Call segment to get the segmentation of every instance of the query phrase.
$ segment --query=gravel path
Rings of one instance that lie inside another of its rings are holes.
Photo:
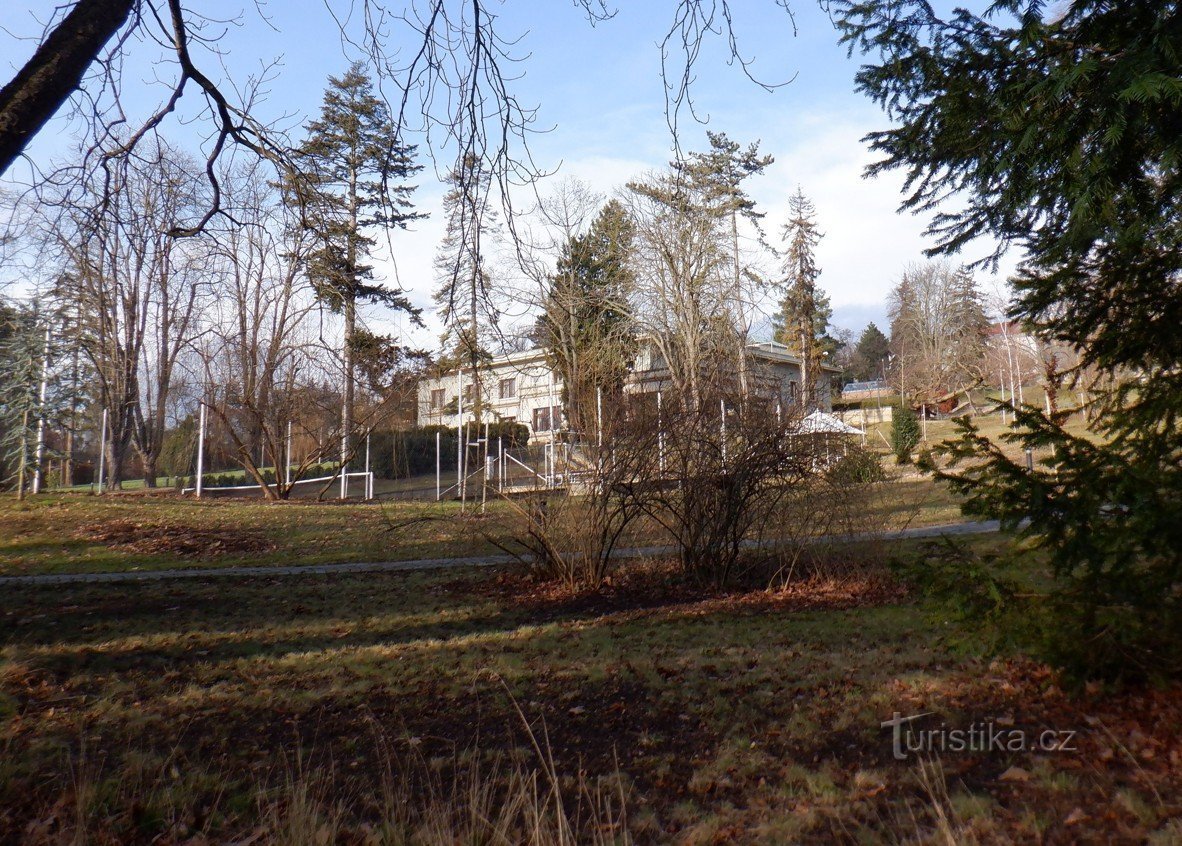
[[[507,554],[378,562],[362,562],[314,565],[232,566],[208,568],[148,570],[129,570],[114,572],[9,576],[0,576],[0,588],[9,585],[46,585],[118,583],[203,578],[236,577],[262,577],[351,574],[365,572],[415,571],[468,566],[492,566],[510,563],[517,559]],[[890,540],[985,534],[999,531],[999,522],[995,521],[966,522],[863,535],[843,536],[840,540]],[[666,555],[676,551],[673,546],[618,549],[617,557],[628,558]]]

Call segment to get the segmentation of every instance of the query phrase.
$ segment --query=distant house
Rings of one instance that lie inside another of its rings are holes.
[[[525,424],[533,435],[563,428],[562,378],[550,368],[544,349],[532,349],[495,358],[480,369],[482,404],[494,419]],[[473,421],[474,381],[470,369],[442,373],[419,381],[417,397],[419,425],[456,425],[462,407],[464,422]],[[780,343],[766,342],[748,345],[747,349],[753,394],[771,400],[778,397],[786,405],[796,402],[800,394],[801,362]],[[628,394],[651,393],[668,389],[671,383],[668,368],[654,345],[642,343],[637,358],[623,388]],[[838,368],[822,364],[816,379],[816,405],[826,412],[832,408],[831,387],[832,375],[839,372]]]
[[[873,381],[853,382],[847,383],[842,389],[841,394],[842,400],[869,399],[887,397],[894,392],[886,382],[879,380],[871,380]]]

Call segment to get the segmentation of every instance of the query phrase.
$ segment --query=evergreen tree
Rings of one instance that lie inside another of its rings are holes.
[[[868,381],[883,378],[883,367],[890,350],[888,339],[872,321],[863,331],[857,342],[851,364],[852,375],[856,381]]]
[[[1091,434],[1068,433],[1065,412],[1020,408],[1005,450],[965,422],[950,454],[965,467],[944,474],[967,497],[967,512],[997,518],[1044,550],[1060,582],[1051,602],[1056,657],[1081,673],[1128,677],[1182,673],[1182,332],[1182,298],[1178,294],[1182,271],[1182,85],[1182,9],[1156,0],[1077,0],[1049,15],[1042,0],[998,0],[981,16],[961,8],[942,20],[925,0],[846,0],[834,4],[845,42],[878,58],[858,72],[858,86],[888,110],[897,126],[868,136],[882,159],[871,170],[903,169],[912,189],[903,206],[925,211],[954,195],[957,208],[937,214],[931,227],[939,251],[953,252],[983,234],[1024,250],[1011,317],[1080,352],[1080,366],[1105,374],[1112,389],[1096,395]],[[1041,459],[1032,471],[1011,456],[1025,446]]]
[[[904,401],[896,410],[892,419],[891,438],[891,447],[899,464],[909,464],[911,460],[911,454],[920,441],[921,437],[921,428],[918,416],[910,405]]]
[[[375,303],[408,314],[418,323],[419,313],[402,291],[378,280],[367,260],[375,244],[374,229],[402,228],[425,215],[412,211],[410,196],[415,188],[406,181],[422,169],[413,162],[415,147],[401,142],[385,103],[375,95],[364,65],[358,61],[340,78],[330,77],[319,118],[307,126],[307,138],[297,153],[303,171],[286,186],[289,196],[299,203],[303,224],[315,234],[319,245],[308,255],[307,272],[318,297],[335,312],[344,315],[343,353],[342,457],[349,455],[348,440],[352,434],[355,394],[359,303]]]
[[[547,350],[552,365],[563,378],[563,401],[571,428],[584,433],[592,431],[598,390],[612,399],[619,394],[636,350],[635,334],[628,305],[634,282],[629,260],[635,228],[624,207],[613,199],[603,206],[585,234],[571,237],[550,280],[540,324],[540,341]]]
[[[780,310],[774,320],[776,339],[787,346],[790,352],[800,358],[802,383],[801,400],[807,406],[815,405],[820,363],[837,347],[827,332],[832,313],[828,298],[815,283],[821,272],[815,262],[815,249],[822,236],[815,221],[816,212],[813,204],[799,188],[790,200],[790,218],[783,231],[783,239],[788,245],[783,267],[783,298]]]

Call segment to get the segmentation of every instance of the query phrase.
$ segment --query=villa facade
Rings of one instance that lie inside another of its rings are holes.
[[[563,428],[562,377],[550,368],[544,349],[533,349],[496,358],[480,368],[480,387],[483,406],[495,420],[523,423],[534,436]],[[474,420],[475,381],[471,369],[461,369],[421,379],[417,394],[417,418],[420,426],[435,425],[453,426]],[[802,363],[781,344],[766,342],[747,345],[749,373],[753,392],[768,399],[779,398],[786,406],[797,401],[800,393]],[[625,385],[626,393],[655,393],[671,385],[668,370],[654,344],[642,344]],[[832,407],[831,381],[839,369],[823,364],[816,378],[815,404],[817,408],[828,412]]]

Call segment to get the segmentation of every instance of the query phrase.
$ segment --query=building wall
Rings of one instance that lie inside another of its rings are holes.
[[[546,418],[547,409],[561,406],[562,382],[556,373],[553,377],[543,355],[533,351],[493,362],[480,370],[481,392],[485,409],[491,412],[494,419],[524,423],[532,433],[549,431]],[[437,425],[456,426],[460,421],[456,410],[461,381],[464,387],[463,422],[474,421],[471,370],[421,380],[417,389],[418,421],[420,426]],[[501,398],[502,380],[513,380],[513,396]],[[562,418],[560,410],[555,417]]]
[[[524,423],[534,434],[550,432],[547,410],[555,406],[556,428],[562,428],[561,409],[562,381],[558,374],[552,374],[541,351],[532,350],[498,359],[481,369],[481,391],[486,409],[492,412],[494,419]],[[437,425],[454,426],[459,423],[456,407],[461,378],[464,386],[463,422],[474,421],[471,370],[461,374],[451,373],[421,380],[418,387],[418,421],[420,426]],[[755,345],[750,350],[750,377],[754,393],[770,399],[778,393],[785,406],[795,402],[800,392],[801,370],[799,362],[770,345]],[[643,347],[638,356],[636,370],[629,376],[625,390],[632,392],[654,392],[668,386],[668,374],[663,362],[652,347]],[[826,411],[831,410],[831,367],[822,370],[817,380],[816,393],[818,407]],[[514,379],[514,397],[500,397],[501,380]]]

